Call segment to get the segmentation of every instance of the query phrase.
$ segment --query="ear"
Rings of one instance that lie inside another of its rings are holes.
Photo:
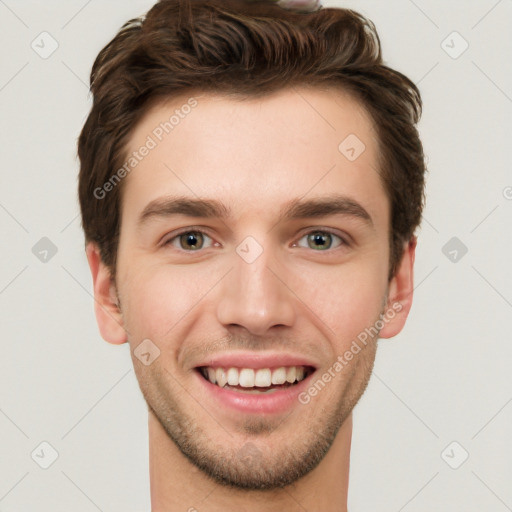
[[[94,243],[90,242],[86,248],[86,253],[93,280],[95,307],[95,314],[101,335],[105,341],[114,344],[121,344],[127,342],[127,336],[123,324],[122,316],[118,304],[115,283],[111,276],[110,271],[102,261],[98,247]]]
[[[390,338],[395,336],[402,330],[404,326],[412,305],[414,284],[413,281],[413,270],[417,241],[416,237],[412,237],[410,241],[405,244],[401,260],[396,273],[389,283],[387,301],[386,311],[384,315],[385,325],[380,332],[379,337],[384,338]]]

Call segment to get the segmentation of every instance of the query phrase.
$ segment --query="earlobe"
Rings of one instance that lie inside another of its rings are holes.
[[[384,316],[385,325],[380,332],[379,337],[384,338],[390,338],[395,336],[402,330],[404,326],[412,305],[414,285],[413,275],[413,271],[417,241],[416,237],[412,237],[410,241],[405,244],[402,257],[395,275],[391,280],[389,284],[386,310]]]
[[[121,344],[127,342],[127,336],[123,325],[123,321],[117,298],[116,289],[110,271],[106,265],[102,262],[98,247],[94,243],[90,242],[86,248],[86,253],[93,280],[95,306],[95,314],[101,335],[105,341],[114,344]]]

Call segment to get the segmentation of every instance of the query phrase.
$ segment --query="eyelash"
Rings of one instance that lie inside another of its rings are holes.
[[[331,252],[342,247],[350,247],[351,245],[347,240],[347,239],[329,229],[323,228],[314,228],[302,234],[298,240],[291,245],[296,248],[298,243],[303,238],[315,233],[327,234],[339,239],[339,244],[335,247],[323,250],[313,251],[316,252]],[[201,228],[196,228],[192,226],[183,229],[176,233],[170,238],[163,242],[162,246],[169,246],[181,236],[188,233],[199,233],[209,238],[213,241],[213,238]],[[204,249],[191,250],[187,250],[180,248],[176,249],[183,252],[200,252]]]

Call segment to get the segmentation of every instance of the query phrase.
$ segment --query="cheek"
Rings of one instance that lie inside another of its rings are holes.
[[[377,260],[374,265],[361,265],[357,264],[323,267],[302,268],[300,282],[297,282],[297,295],[303,304],[319,318],[323,324],[326,335],[331,339],[334,335],[336,345],[344,346],[352,341],[361,332],[376,321],[381,312],[386,291],[385,269]]]
[[[123,305],[123,310],[126,326],[133,336],[164,341],[174,330],[179,328],[180,322],[193,312],[194,308],[198,305],[217,280],[212,279],[212,273],[203,272],[199,268],[162,266],[150,268],[146,271],[138,271],[137,275],[125,278],[123,292],[126,299]]]

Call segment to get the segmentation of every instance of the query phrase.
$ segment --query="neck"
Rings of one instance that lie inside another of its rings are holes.
[[[169,437],[153,413],[149,410],[149,458],[152,512],[173,512],[179,510],[186,512],[225,512],[225,510],[243,510],[247,512],[297,512],[307,510],[322,510],[326,512],[346,512],[349,476],[350,451],[352,432],[352,413],[343,423],[329,452],[315,469],[298,481],[288,487],[271,491],[246,491],[223,486],[213,481],[185,457]]]

